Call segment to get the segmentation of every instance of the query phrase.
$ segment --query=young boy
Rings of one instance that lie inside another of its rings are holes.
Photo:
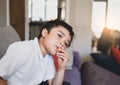
[[[69,47],[73,39],[74,35],[74,33],[72,27],[63,21],[61,20],[53,20],[48,22],[42,27],[42,29],[38,37],[33,40],[26,41],[16,42],[9,46],[9,47],[6,53],[0,61],[0,85],[37,85],[45,81],[48,81],[48,84],[51,85],[62,85],[63,80],[64,76],[65,68],[68,62],[70,57],[68,53],[64,50],[68,47]],[[58,57],[58,68],[56,73],[52,56],[55,55]]]

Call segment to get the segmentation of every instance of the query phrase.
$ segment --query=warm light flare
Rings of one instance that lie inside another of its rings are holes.
[[[104,2],[93,2],[93,6],[92,19],[92,30],[97,38],[101,38],[100,37],[105,26],[105,11],[106,3]]]
[[[120,31],[120,12],[118,8],[120,8],[120,0],[109,0],[108,4],[108,8],[107,19],[107,28],[114,30],[116,30]]]
[[[119,12],[120,4],[120,0],[108,0],[108,7],[106,11],[106,3],[104,2],[93,2],[93,6],[92,19],[92,30],[97,38],[100,38],[101,35],[103,30],[105,27],[106,26],[107,28],[112,30],[116,30],[120,31],[120,10]],[[105,25],[105,21],[106,21],[106,25]],[[107,16],[107,17],[104,16],[108,15]]]

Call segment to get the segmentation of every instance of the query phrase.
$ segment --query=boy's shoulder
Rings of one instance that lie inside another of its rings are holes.
[[[32,47],[33,42],[32,44],[33,40],[26,40],[24,41],[20,41],[12,43],[9,47],[13,48],[26,49],[31,49]]]
[[[11,44],[12,45],[19,45],[17,46],[22,45],[24,46],[25,45],[29,45],[31,41],[32,40],[26,40],[24,41],[18,41]]]

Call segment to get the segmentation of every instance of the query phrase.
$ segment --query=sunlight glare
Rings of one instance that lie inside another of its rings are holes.
[[[105,11],[106,3],[104,2],[93,2],[93,10],[92,14],[93,12],[92,17],[92,30],[96,37],[99,38],[100,38],[101,35],[105,25]]]
[[[120,0],[109,0],[108,5],[108,11],[107,22],[107,26],[109,29],[116,30],[120,31],[120,11],[117,9],[120,8]]]

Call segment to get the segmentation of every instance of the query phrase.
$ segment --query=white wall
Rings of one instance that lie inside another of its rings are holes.
[[[9,0],[0,0],[0,26],[4,26],[9,25]]]
[[[9,17],[10,19],[9,9],[10,11],[9,7],[10,9],[9,4],[9,0],[0,0],[0,26],[9,26],[10,24],[10,20]],[[25,5],[26,3],[25,8],[25,39],[28,40],[29,38],[29,27],[28,14],[28,0],[25,0]]]
[[[92,0],[67,0],[67,6],[66,11],[67,9],[66,17],[66,21],[73,26],[75,34],[76,34],[74,41],[73,40],[74,50],[75,50],[79,52],[82,59],[82,63],[83,62],[86,60],[88,60],[88,57],[91,51],[91,43],[93,34],[91,28],[91,23],[92,19],[91,21],[92,15]]]

